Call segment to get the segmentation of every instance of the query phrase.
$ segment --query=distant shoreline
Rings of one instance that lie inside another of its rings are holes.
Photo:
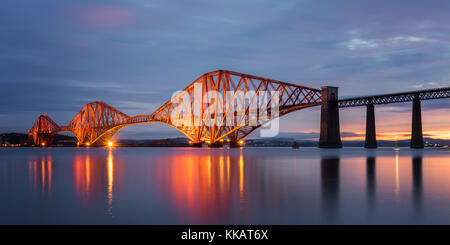
[[[155,139],[139,140],[119,139],[115,140],[115,147],[192,147],[188,138],[182,137],[176,137],[178,138]],[[275,137],[276,138],[269,138],[249,139],[245,140],[245,147],[292,147],[294,140],[299,147],[317,147],[319,141],[315,140],[304,140],[300,139]],[[27,134],[19,133],[2,133],[0,136],[0,146],[5,147],[42,147],[34,145],[33,141]],[[77,140],[75,137],[71,136],[56,134],[51,146],[48,145],[44,147],[77,147]],[[441,148],[449,148],[450,144],[450,140],[424,138],[425,144],[426,147]],[[377,140],[378,147],[392,147],[396,146],[401,147],[409,147],[411,141],[407,140],[391,141],[381,140]],[[343,147],[364,147],[364,141],[349,141],[343,140]],[[103,145],[95,144],[88,147],[106,147]],[[225,141],[223,145],[228,145]],[[81,145],[78,147],[86,147]]]

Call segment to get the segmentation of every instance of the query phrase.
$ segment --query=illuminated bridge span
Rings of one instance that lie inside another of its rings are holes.
[[[51,144],[55,134],[62,132],[72,132],[78,140],[79,144],[107,143],[119,130],[128,125],[159,122],[172,126],[183,133],[195,144],[207,143],[213,145],[225,139],[229,141],[231,145],[235,145],[247,135],[274,118],[282,116],[288,113],[321,104],[321,90],[231,71],[217,70],[203,75],[173,97],[153,113],[149,115],[142,115],[130,116],[102,102],[93,102],[85,105],[67,126],[59,126],[46,115],[41,115],[29,131],[29,135],[33,137],[35,144]],[[271,105],[277,104],[276,109]]]
[[[59,126],[46,115],[41,115],[29,132],[36,144],[51,144],[55,134],[67,131],[72,132],[78,140],[79,144],[107,143],[121,128],[134,124],[159,122],[172,126],[186,135],[195,146],[205,142],[211,146],[220,146],[223,139],[229,141],[231,146],[237,146],[239,141],[255,130],[273,119],[304,108],[321,105],[320,137],[318,146],[322,148],[338,148],[342,147],[339,122],[339,108],[362,106],[367,106],[365,148],[377,148],[374,105],[404,102],[412,102],[412,121],[411,148],[424,148],[422,129],[421,114],[421,100],[450,98],[450,88],[444,88],[351,98],[338,100],[338,87],[324,86],[320,90],[270,79],[224,70],[217,70],[203,75],[173,97],[153,113],[149,115],[129,116],[102,102],[93,102],[86,105],[81,110],[67,126]]]

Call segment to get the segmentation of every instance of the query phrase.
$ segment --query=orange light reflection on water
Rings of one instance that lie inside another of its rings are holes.
[[[52,163],[53,161],[52,156],[41,156],[39,161],[36,157],[32,159],[28,162],[29,168],[28,166],[29,174],[29,182],[34,189],[40,189],[41,194],[45,194],[50,195],[51,191],[52,183]]]
[[[158,189],[166,195],[174,206],[176,211],[180,217],[186,217],[194,223],[212,223],[216,222],[228,214],[233,199],[243,198],[244,162],[243,155],[237,156],[230,155],[198,154],[188,152],[174,155],[169,158],[162,159],[157,166],[161,166],[158,168],[157,181]],[[232,191],[234,187],[236,191]]]
[[[240,196],[241,200],[243,200],[244,192],[244,162],[242,153],[242,149],[241,152],[239,159],[239,176]]]
[[[100,202],[106,202],[106,208],[105,213],[112,216],[112,210],[114,195],[114,187],[116,179],[116,175],[121,172],[115,167],[114,148],[105,148],[108,154],[99,153],[81,152],[75,156],[72,164],[73,168],[74,186],[78,200],[85,204],[101,204]]]
[[[107,196],[108,204],[108,208],[107,213],[111,215],[112,215],[112,207],[113,195],[114,175],[114,165],[113,161],[114,161],[112,149],[109,149],[108,153],[108,157],[107,161],[108,161],[107,165],[108,181],[108,189],[107,187],[108,192]]]
[[[74,172],[75,188],[79,197],[84,200],[89,198],[91,189],[91,168],[90,159],[89,155],[84,156],[80,155],[76,155],[74,161]]]

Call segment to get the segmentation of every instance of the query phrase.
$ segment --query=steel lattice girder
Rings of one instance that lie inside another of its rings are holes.
[[[124,125],[129,124],[129,116],[106,104],[102,102],[93,102],[84,106],[82,110],[79,112],[71,122],[66,129],[74,134],[77,138],[80,143],[86,143],[84,142],[94,143],[101,137],[109,131],[113,129]]]
[[[425,100],[446,98],[450,98],[450,89],[448,86],[447,88],[443,88],[424,90],[406,92],[400,93],[380,95],[361,97],[352,98],[344,99],[338,101],[338,107],[348,107],[365,106],[371,104],[387,104],[392,103],[407,102],[415,100]]]
[[[319,90],[298,85],[230,71],[218,70],[203,75],[188,86],[182,91],[176,94],[167,102],[150,115],[138,115],[131,117],[102,102],[93,102],[84,106],[69,125],[60,127],[49,118],[45,116],[53,127],[49,130],[50,126],[38,122],[41,118],[35,124],[30,132],[56,133],[66,131],[72,132],[77,138],[80,143],[93,143],[99,141],[105,141],[113,137],[119,130],[128,125],[134,124],[160,122],[167,124],[181,131],[194,142],[206,142],[213,143],[227,137],[234,142],[243,138],[262,125],[275,118],[300,109],[320,105],[321,101],[321,91]],[[272,113],[271,104],[275,101],[279,105],[277,113]],[[257,98],[258,93],[267,99],[261,102]],[[256,116],[251,117],[259,105],[266,110],[257,109]]]
[[[273,98],[271,92],[278,92],[279,100],[279,113],[276,117],[284,115],[289,112],[320,104],[321,91],[316,89],[235,72],[219,70],[207,73],[200,77],[154,112],[151,116],[151,120],[165,123],[170,125],[174,125],[194,142],[206,142],[213,143],[227,137],[233,141],[241,139],[260,126],[274,118],[266,113],[255,118],[250,118],[251,110],[257,102],[256,98],[258,93],[268,97],[264,108],[270,108],[270,103]],[[174,118],[179,122],[173,122]]]
[[[51,143],[46,141],[51,141],[52,137],[55,134],[60,131],[60,128],[51,118],[46,115],[40,115],[39,117],[33,126],[28,132],[29,135],[33,137],[34,142],[37,144],[46,143],[44,142]]]

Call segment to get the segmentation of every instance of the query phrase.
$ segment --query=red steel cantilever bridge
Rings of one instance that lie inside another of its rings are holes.
[[[128,125],[159,122],[172,126],[183,133],[196,145],[204,142],[213,145],[224,139],[230,140],[230,145],[238,145],[237,142],[245,137],[256,129],[273,119],[301,109],[321,105],[321,114],[319,147],[326,148],[342,148],[339,123],[339,108],[361,106],[367,106],[366,123],[366,135],[365,148],[377,148],[376,139],[374,105],[404,102],[412,102],[413,106],[411,142],[411,148],[423,148],[423,143],[420,100],[450,98],[450,88],[444,88],[352,98],[338,100],[338,87],[322,86],[321,90],[284,82],[236,72],[223,70],[217,70],[203,75],[173,97],[150,115],[140,115],[130,116],[102,102],[93,102],[85,105],[67,126],[60,126],[46,115],[41,115],[29,131],[29,135],[32,136],[35,144],[50,144],[57,133],[64,132],[72,132],[81,144],[106,143],[120,130]],[[277,110],[274,114],[271,104],[275,100],[277,105]],[[261,101],[257,98],[258,94],[269,99]]]
[[[121,129],[129,125],[145,123],[153,123],[157,122],[169,125],[184,133],[194,144],[205,142],[209,144],[213,144],[226,138],[232,143],[236,143],[256,129],[276,117],[282,116],[290,112],[314,106],[321,105],[321,90],[261,77],[230,71],[218,70],[204,74],[167,102],[150,115],[140,115],[130,116],[102,102],[93,102],[85,105],[67,126],[60,126],[46,115],[41,115],[29,131],[29,135],[33,137],[35,144],[50,144],[55,134],[67,131],[72,132],[81,144],[103,143],[108,141]],[[258,103],[262,103],[255,98],[258,94],[266,96],[266,112],[258,111],[256,117],[252,117],[252,109]],[[272,115],[269,104],[276,99],[278,103],[278,113]],[[273,91],[278,92],[275,99]],[[233,123],[228,123],[231,119]]]

